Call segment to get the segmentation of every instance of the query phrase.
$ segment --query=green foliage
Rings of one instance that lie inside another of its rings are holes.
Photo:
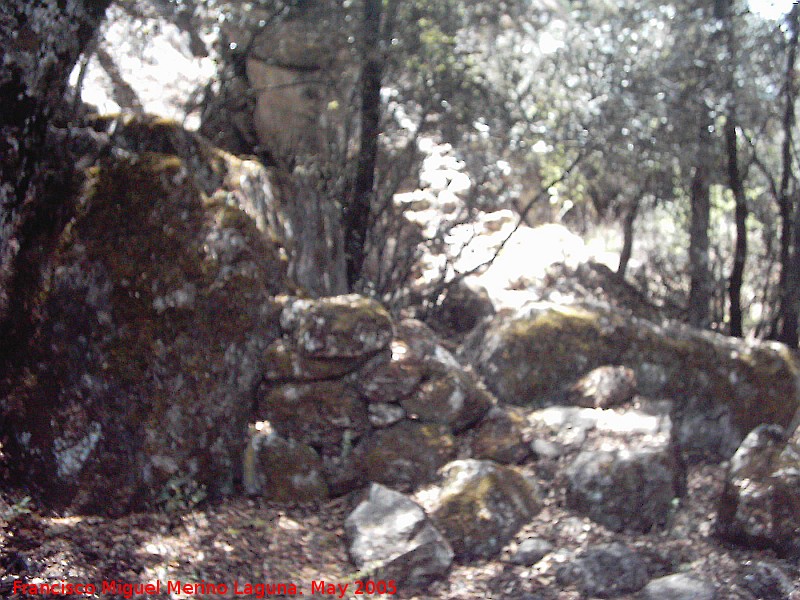
[[[5,507],[0,514],[0,520],[5,521],[11,521],[23,515],[29,514],[33,511],[28,507],[32,500],[30,496],[24,496],[9,506]]]
[[[177,513],[192,510],[205,500],[207,496],[206,486],[198,483],[188,476],[176,476],[167,481],[156,499],[156,503],[159,508],[165,512],[170,513]]]

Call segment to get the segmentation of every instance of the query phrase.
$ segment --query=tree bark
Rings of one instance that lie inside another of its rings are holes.
[[[690,288],[688,303],[688,323],[696,328],[707,328],[709,324],[709,316],[711,293],[711,275],[709,265],[710,190],[708,169],[706,156],[708,139],[708,130],[704,122],[701,129],[698,152],[691,184],[691,211],[689,256]]]
[[[733,265],[729,281],[730,317],[730,336],[743,337],[741,294],[747,251],[747,235],[746,222],[748,214],[748,210],[745,192],[739,168],[735,111],[731,111],[725,125],[725,135],[728,163],[728,174],[729,186],[734,196],[735,202],[735,215],[736,237],[734,252]]]
[[[48,142],[47,133],[52,118],[62,103],[70,72],[101,22],[110,0],[71,0],[67,2],[52,0],[5,0],[0,16],[0,40],[4,54],[0,62],[0,216],[0,370],[13,352],[13,348],[30,317],[32,284],[37,282],[42,241],[64,224],[66,216],[63,205],[64,186],[69,180],[70,164],[58,164],[59,147]]]
[[[378,138],[380,131],[380,94],[384,62],[381,49],[381,28],[382,0],[364,0],[364,9],[362,35],[361,119],[360,147],[353,193],[343,211],[343,218],[348,286],[352,290],[360,278],[365,256],[365,247],[371,216],[371,208],[378,150]]]
[[[628,264],[632,255],[634,232],[634,224],[640,205],[641,200],[637,198],[630,205],[623,219],[623,246],[620,255],[617,273],[621,278],[625,277]]]
[[[800,216],[790,193],[790,183],[794,179],[792,155],[793,131],[796,122],[795,107],[797,93],[795,67],[800,29],[798,19],[800,8],[796,3],[787,17],[790,30],[790,36],[785,77],[783,130],[784,136],[782,147],[782,172],[779,190],[779,208],[781,219],[780,259],[781,269],[779,283],[779,312],[775,330],[777,339],[795,348],[798,344],[798,304],[800,300],[796,281],[800,275],[792,272],[799,268],[798,257],[793,255],[792,248],[798,249],[798,241],[793,239],[797,227],[794,222]]]

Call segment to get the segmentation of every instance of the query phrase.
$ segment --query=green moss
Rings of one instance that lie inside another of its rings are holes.
[[[583,373],[602,364],[613,363],[621,350],[617,340],[612,340],[604,331],[600,316],[581,309],[553,306],[535,315],[513,321],[501,333],[502,340],[496,360],[501,366],[501,378],[507,386],[502,395],[507,398],[515,398],[514,402],[525,405],[539,402],[544,397],[559,391]]]

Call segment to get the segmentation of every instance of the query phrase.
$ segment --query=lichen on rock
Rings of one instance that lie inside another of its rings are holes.
[[[278,334],[279,307],[270,295],[284,291],[285,267],[278,247],[239,209],[206,199],[177,155],[145,153],[106,159],[91,170],[77,215],[62,235],[41,300],[42,320],[26,357],[27,376],[19,380],[10,392],[23,409],[13,430],[29,434],[11,448],[24,462],[30,482],[40,486],[46,497],[77,510],[122,512],[154,501],[169,480],[194,480],[213,495],[232,492],[256,385],[264,372],[264,351]]]

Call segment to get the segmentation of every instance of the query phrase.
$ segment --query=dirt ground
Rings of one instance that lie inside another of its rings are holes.
[[[361,498],[358,493],[322,504],[288,507],[242,498],[181,512],[136,514],[114,519],[91,516],[61,516],[42,514],[18,492],[5,492],[0,507],[2,534],[0,541],[0,595],[9,596],[24,583],[95,584],[95,597],[107,598],[266,597],[319,597],[466,600],[474,598],[568,600],[584,598],[576,589],[560,589],[555,582],[556,569],[587,545],[615,540],[627,544],[645,558],[652,577],[688,570],[716,584],[719,600],[754,599],[741,584],[748,562],[766,561],[779,566],[800,586],[800,568],[769,553],[726,545],[713,537],[714,503],[719,494],[723,473],[719,466],[690,467],[688,495],[667,531],[632,536],[614,533],[564,509],[559,477],[543,463],[536,465],[535,474],[546,496],[544,510],[516,536],[517,542],[530,536],[549,540],[556,549],[533,567],[515,566],[506,560],[516,542],[512,542],[498,559],[453,567],[447,579],[433,583],[425,590],[407,591],[399,581],[396,594],[358,594],[358,574],[348,558],[342,522]],[[175,593],[176,582],[191,587],[182,589],[197,594]],[[126,588],[122,585],[151,584],[150,588]],[[120,585],[114,593],[111,581]]]

